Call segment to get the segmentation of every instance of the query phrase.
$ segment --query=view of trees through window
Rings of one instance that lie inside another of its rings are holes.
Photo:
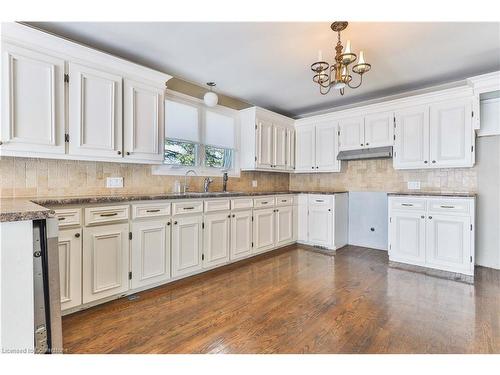
[[[203,165],[207,167],[223,169],[229,169],[232,167],[233,153],[232,149],[227,149],[204,145],[200,145],[190,142],[168,139],[165,140],[164,164],[183,166],[196,166],[199,164]],[[197,156],[199,152],[202,152],[203,158],[198,164],[197,160]]]

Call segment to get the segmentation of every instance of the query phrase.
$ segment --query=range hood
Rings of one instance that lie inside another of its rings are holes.
[[[391,145],[386,147],[381,147],[364,149],[343,151],[338,152],[337,160],[356,160],[375,159],[392,158],[393,154],[393,149]]]

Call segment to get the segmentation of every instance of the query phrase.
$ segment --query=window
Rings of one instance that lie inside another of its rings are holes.
[[[200,101],[183,99],[183,95],[173,97],[173,95],[165,100],[165,133],[164,166],[155,168],[156,172],[162,174],[183,174],[188,168],[196,170],[201,175],[218,175],[223,171],[227,171],[233,174],[239,174],[236,161],[237,154],[236,145],[236,111],[219,107],[207,109]]]

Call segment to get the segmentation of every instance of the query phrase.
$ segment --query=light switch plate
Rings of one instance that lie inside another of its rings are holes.
[[[408,190],[420,190],[420,181],[409,181],[408,180],[407,185]]]
[[[259,185],[258,184],[257,180],[252,180],[252,187],[255,188]]]
[[[109,188],[122,188],[123,186],[123,177],[107,177],[106,180],[106,187]]]

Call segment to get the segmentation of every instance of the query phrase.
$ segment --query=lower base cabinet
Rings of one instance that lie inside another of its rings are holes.
[[[129,241],[128,237],[129,229],[129,222],[121,224],[112,224],[93,227],[85,227],[83,233],[83,303],[87,303],[100,299],[126,292],[129,288]]]
[[[253,252],[256,253],[264,252],[273,248],[275,244],[275,217],[274,219],[275,210],[271,208],[266,209],[262,209],[254,210],[253,217],[254,215],[253,236],[254,248]]]
[[[177,216],[173,217],[172,228],[172,277],[178,277],[184,275],[193,273],[203,268],[203,261],[202,257],[203,251],[202,231],[203,219],[201,215],[192,216],[188,215],[185,216]]]
[[[67,229],[59,231],[59,240],[58,244],[60,281],[61,309],[65,310],[82,304],[82,243],[81,228],[75,229]]]
[[[245,211],[237,211],[232,213],[231,218],[231,230],[230,237],[231,241],[230,254],[230,259],[233,260],[241,259],[250,256],[252,253],[252,214],[252,210],[247,210]]]
[[[276,242],[275,246],[278,247],[286,245],[292,243],[294,239],[293,236],[293,229],[294,225],[293,218],[293,206],[288,206],[286,207],[280,207],[276,208],[275,213]]]
[[[170,250],[171,228],[171,222],[169,218],[163,218],[159,219],[138,221],[133,222],[131,226],[132,235],[131,254],[131,270],[132,274],[131,281],[131,287],[134,289],[169,280],[171,276],[170,267],[170,262],[171,254]]]
[[[207,214],[204,218],[204,227],[203,240],[204,244],[203,249],[203,268],[211,268],[229,262],[230,246],[230,224],[231,216],[229,212],[215,213]]]
[[[473,198],[460,198],[438,197],[434,198],[416,197],[389,197],[389,259],[392,261],[420,266],[468,275],[474,275],[474,217],[475,203]]]

